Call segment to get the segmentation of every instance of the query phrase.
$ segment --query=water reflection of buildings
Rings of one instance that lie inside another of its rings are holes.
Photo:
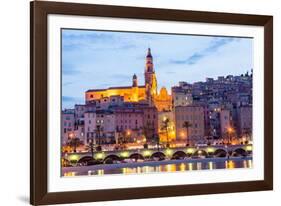
[[[165,172],[180,172],[189,171],[204,170],[225,169],[248,168],[252,168],[252,161],[253,160],[250,159],[246,160],[230,160],[215,162],[217,161],[207,161],[190,162],[188,163],[186,162],[170,164],[166,164],[151,166],[124,167],[120,167],[108,169],[93,169],[89,170],[85,173],[77,171],[73,171],[65,172],[64,175],[66,177],[70,177],[80,175],[90,175],[88,176],[94,175],[117,174],[140,174],[144,173]],[[83,171],[86,169],[82,169]]]
[[[73,109],[67,109],[62,112],[62,141],[65,146],[70,139],[77,137],[86,145],[92,140],[97,144],[107,144],[124,142],[147,143],[155,143],[159,137],[161,143],[169,141],[174,142],[186,141],[187,137],[192,142],[203,142],[211,137],[217,139],[226,138],[230,135],[228,128],[233,128],[232,136],[243,136],[251,137],[252,125],[252,74],[247,73],[240,76],[234,76],[220,77],[216,80],[212,78],[207,78],[205,82],[198,82],[191,84],[180,82],[179,85],[171,87],[171,95],[164,86],[158,91],[157,77],[154,66],[152,54],[149,48],[145,59],[144,84],[139,84],[137,76],[134,73],[131,85],[122,87],[119,86],[102,89],[91,89],[85,92],[85,104],[81,105],[75,105]],[[164,129],[163,122],[168,119],[170,120]],[[190,122],[189,128],[184,127],[184,122]]]

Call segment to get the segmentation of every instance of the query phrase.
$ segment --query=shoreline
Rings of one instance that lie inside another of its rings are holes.
[[[226,158],[214,158],[194,159],[173,160],[154,161],[140,162],[121,163],[115,164],[104,164],[87,166],[71,167],[62,167],[62,173],[69,172],[75,172],[79,170],[79,172],[86,172],[92,170],[101,170],[101,169],[105,170],[118,169],[126,167],[127,168],[143,167],[148,166],[156,166],[173,164],[186,163],[207,162],[213,161],[220,162],[226,161],[229,160],[241,160],[239,161],[248,160],[252,160],[252,157],[243,157],[245,158],[237,157],[232,157],[228,158],[224,157]]]

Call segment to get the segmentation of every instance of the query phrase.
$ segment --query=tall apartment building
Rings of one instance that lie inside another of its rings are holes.
[[[189,139],[192,142],[197,142],[204,141],[204,109],[202,106],[190,105],[188,106],[181,106],[175,107],[175,116],[176,132],[176,136],[178,140],[186,140],[187,135]],[[187,129],[183,126],[185,121],[190,123],[189,134],[187,134]]]

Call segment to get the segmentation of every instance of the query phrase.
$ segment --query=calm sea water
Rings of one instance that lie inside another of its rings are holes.
[[[172,163],[172,164],[160,162],[149,163],[149,165],[134,166],[133,164],[128,165],[124,166],[116,164],[117,165],[93,166],[79,167],[67,168],[63,168],[62,171],[63,176],[70,176],[91,175],[95,175],[118,174],[137,174],[142,173],[165,172],[187,171],[200,170],[205,170],[224,169],[247,168],[252,168],[252,159],[236,159],[234,160],[210,160],[212,161],[204,160],[198,160],[191,162],[185,162],[187,161]]]

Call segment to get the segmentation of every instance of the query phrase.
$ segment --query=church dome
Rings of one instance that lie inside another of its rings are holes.
[[[160,90],[160,96],[163,97],[167,97],[168,95],[167,89],[164,87],[163,86]]]

